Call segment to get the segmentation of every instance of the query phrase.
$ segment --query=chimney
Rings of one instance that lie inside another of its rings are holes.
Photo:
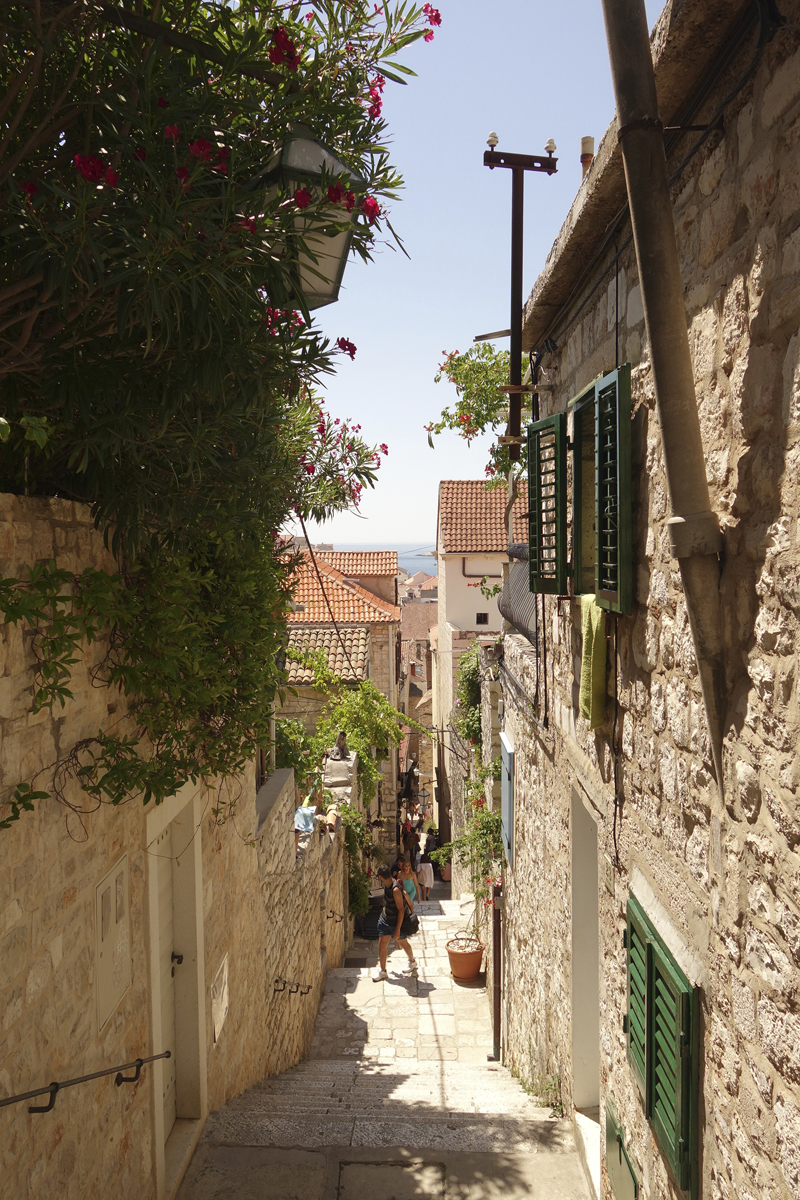
[[[580,159],[582,167],[582,179],[587,174],[594,156],[595,146],[594,137],[590,136],[581,137],[581,152]]]

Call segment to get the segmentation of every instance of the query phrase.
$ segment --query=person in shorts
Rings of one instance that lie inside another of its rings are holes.
[[[384,864],[378,868],[377,875],[384,889],[384,906],[379,917],[377,926],[379,937],[379,969],[372,977],[376,983],[388,979],[387,962],[389,943],[393,937],[396,944],[404,950],[409,960],[408,966],[404,971],[404,975],[417,976],[418,969],[413,950],[407,938],[401,937],[401,928],[406,910],[406,906],[403,898],[404,891],[402,882],[393,876],[391,868]]]

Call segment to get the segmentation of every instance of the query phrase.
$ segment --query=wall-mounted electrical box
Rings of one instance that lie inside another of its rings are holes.
[[[131,982],[128,858],[126,853],[96,886],[95,903],[95,950],[98,1032],[101,1031],[129,987]]]

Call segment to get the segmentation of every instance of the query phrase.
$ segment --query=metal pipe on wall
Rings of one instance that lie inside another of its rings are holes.
[[[718,787],[723,792],[722,745],[724,718],[724,681],[719,584],[722,542],[717,515],[711,509],[689,344],[679,261],[644,0],[602,0],[628,197],[672,513],[668,523],[672,554],[678,558],[698,667]]]

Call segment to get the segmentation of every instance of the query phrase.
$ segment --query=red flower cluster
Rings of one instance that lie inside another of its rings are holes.
[[[32,182],[28,182],[22,185],[22,190],[27,193],[28,196],[32,198],[38,191],[38,186]]]
[[[211,157],[213,146],[204,138],[199,138],[189,144],[189,150],[193,156],[207,162]]]
[[[302,211],[312,203],[312,194],[303,186],[301,186],[296,190],[294,198],[296,206]]]
[[[285,329],[290,333],[303,326],[304,321],[300,313],[294,310],[266,307],[265,315],[262,319],[262,323],[267,325],[270,336],[276,337],[281,331],[280,326],[284,325]]]
[[[188,187],[189,171],[188,167],[181,167],[176,169],[176,174],[182,185]]]
[[[423,5],[423,12],[427,18],[430,26],[435,26],[437,27],[441,25],[441,16],[438,10],[433,7],[429,2]]]
[[[143,162],[146,161],[146,153],[145,148],[141,147],[134,150],[134,158],[139,161]]]
[[[336,343],[337,347],[344,353],[349,355],[352,361],[354,360],[357,348],[351,341],[344,337],[339,337]]]
[[[386,80],[382,75],[377,74],[371,82],[368,94],[371,102],[367,112],[372,119],[376,119],[380,116],[382,109],[382,94]]]
[[[247,230],[253,234],[256,234],[257,230],[256,218],[251,216],[243,219],[239,223],[240,227]]]
[[[181,132],[179,126],[176,124],[165,126],[164,135],[165,140],[173,139],[176,143],[180,140]]]
[[[74,159],[74,163],[78,171],[87,182],[94,183],[104,180],[112,188],[117,186],[119,176],[111,167],[107,167],[100,157],[93,155],[85,155],[77,154]]]
[[[388,444],[381,444],[380,447],[381,452],[384,456],[388,456]]]
[[[370,224],[373,224],[380,215],[380,206],[373,196],[366,196],[361,204],[361,210],[368,219]]]
[[[285,65],[291,70],[296,72],[299,68],[301,56],[299,51],[284,27],[276,27],[271,34],[271,47],[269,53],[270,62],[277,66]]]
[[[347,212],[352,212],[355,205],[355,194],[351,191],[346,191],[343,185],[338,182],[329,186],[327,190],[327,198],[333,204],[344,204]]]
[[[167,108],[169,105],[168,101],[163,97],[159,97],[157,103],[158,107],[163,108]]]

